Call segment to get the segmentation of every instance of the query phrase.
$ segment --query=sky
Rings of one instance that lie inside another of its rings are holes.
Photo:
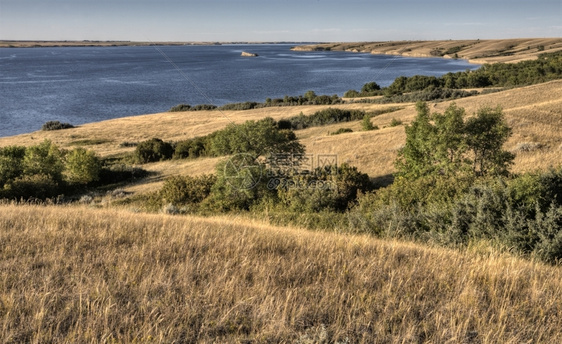
[[[386,1],[340,0],[100,0],[0,0],[0,40],[110,40],[145,41],[250,41],[254,42],[267,41],[330,42],[358,41],[526,38],[562,37],[562,0],[430,0],[426,1],[402,0]]]

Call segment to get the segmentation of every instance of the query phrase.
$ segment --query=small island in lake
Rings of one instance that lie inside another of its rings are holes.
[[[241,54],[242,57],[258,57],[259,55],[255,53],[252,53],[243,51]]]

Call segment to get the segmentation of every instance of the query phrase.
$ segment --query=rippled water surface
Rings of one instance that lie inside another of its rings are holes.
[[[338,52],[293,52],[290,45],[224,45],[216,46],[111,47],[73,48],[0,48],[0,137],[38,130],[45,121],[57,120],[77,125],[85,123],[126,116],[162,112],[179,103],[196,104],[209,103],[220,105],[233,102],[254,101],[262,102],[268,97],[273,98],[303,94],[308,90],[313,90],[318,94],[341,95],[350,89],[359,89],[367,82],[374,81],[386,87],[398,76],[425,75],[440,75],[451,72],[477,68],[465,61],[436,58],[412,58]],[[242,50],[260,54],[257,58],[240,57]]]

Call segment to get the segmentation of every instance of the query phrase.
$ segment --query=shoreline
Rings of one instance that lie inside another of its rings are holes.
[[[65,47],[104,47],[149,46],[209,46],[232,45],[260,45],[271,44],[302,45],[319,44],[315,42],[283,42],[246,42],[242,41],[224,42],[184,42],[180,41],[158,42],[124,41],[92,41],[88,40],[76,41],[66,41],[22,40],[0,40],[0,48],[42,48]]]
[[[369,53],[375,55],[387,55],[422,58],[436,58],[463,59],[472,64],[482,64],[499,62],[510,63],[536,59],[542,53],[562,51],[562,38],[522,38],[518,39],[477,40],[446,40],[424,41],[394,41],[327,43],[295,46],[290,50],[307,52],[318,51],[338,51],[356,53]]]

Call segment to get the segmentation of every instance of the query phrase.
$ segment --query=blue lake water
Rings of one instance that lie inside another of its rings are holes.
[[[233,102],[254,101],[262,102],[267,98],[281,98],[285,95],[300,95],[312,89],[318,94],[341,95],[350,89],[360,89],[365,83],[373,81],[387,87],[397,76],[428,75],[438,76],[446,73],[479,68],[465,61],[436,58],[413,58],[339,52],[296,52],[290,50],[291,45],[223,45],[215,46],[110,47],[66,48],[0,48],[0,137],[38,130],[46,121],[57,120],[75,125],[126,116],[162,112],[180,103],[222,105]],[[240,57],[242,50],[260,54],[257,58]]]

